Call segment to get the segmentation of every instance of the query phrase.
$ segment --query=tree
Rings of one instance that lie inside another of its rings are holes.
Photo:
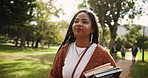
[[[137,43],[137,45],[141,50],[142,48],[142,46],[144,40],[144,44],[145,48],[144,46],[145,50],[148,45],[147,42],[148,37],[146,36],[144,36],[145,39],[143,40],[143,35],[138,31],[142,30],[142,26],[141,25],[137,25],[133,24],[132,25],[128,26],[130,25],[124,25],[127,31],[129,31],[129,33],[125,34],[125,36],[128,40],[128,44],[129,46],[127,47],[131,47],[134,43]]]
[[[36,35],[35,30],[36,30],[36,26],[31,24],[32,25],[29,25],[26,29],[27,33],[26,31],[27,36],[26,34],[26,40],[29,48],[29,42],[32,42],[32,46],[30,47],[34,47],[34,43],[36,39]]]
[[[123,45],[126,47],[124,48],[128,48],[128,44],[129,45],[126,37],[124,36],[117,36],[117,43],[119,50],[122,46]]]
[[[141,11],[141,7],[136,7],[135,4],[136,2],[132,0],[88,0],[88,3],[90,7],[90,11],[91,10],[98,16],[99,22],[103,28],[106,26],[108,26],[110,31],[110,48],[112,44],[115,43],[116,35],[117,35],[116,33],[119,25],[120,27],[120,24],[118,22],[120,18],[125,18],[123,17],[127,16],[132,19],[134,19],[135,15],[140,14],[141,14],[142,10]]]
[[[46,3],[41,0],[37,0],[39,1],[36,1],[37,6],[38,7],[34,8],[34,12],[35,16],[34,19],[37,23],[36,27],[37,25],[35,32],[36,32],[36,36],[37,36],[35,48],[38,48],[38,43],[42,41],[40,40],[44,41],[45,38],[46,40],[47,35],[52,33],[53,31],[54,33],[53,26],[55,26],[50,24],[51,22],[50,23],[51,19],[52,16],[57,16],[57,18],[62,9],[60,8],[56,8],[53,3],[54,0],[50,0],[47,2]],[[44,42],[42,45],[43,47]]]
[[[125,25],[124,26],[128,32],[129,33],[127,33],[123,36],[118,36],[117,41],[119,47],[121,47],[122,44],[124,44],[126,48],[131,48],[133,45],[134,44],[136,43],[140,50],[143,48],[143,41],[144,43],[144,49],[147,49],[148,45],[148,40],[147,42],[148,38],[147,36],[144,36],[144,41],[143,38],[143,34],[140,33],[140,30],[142,30],[142,26],[140,25],[130,24],[132,25],[127,24]]]
[[[136,38],[137,42],[137,46],[141,49],[140,50],[143,48],[142,44],[143,46],[143,41],[144,43],[144,49],[147,49],[148,47],[148,36],[144,36],[144,40],[143,39],[143,35],[142,34]]]
[[[25,30],[27,27],[27,25],[32,18],[33,17],[32,12],[33,7],[35,7],[34,1],[36,0],[2,0],[0,4],[1,4],[0,7],[1,12],[0,13],[0,30],[5,30],[3,29],[8,30],[14,31],[18,33],[20,33],[15,35],[16,36],[20,35],[18,36],[21,38],[21,42],[20,47],[25,47]],[[12,36],[14,36],[14,33],[10,33],[10,31],[6,31],[6,32],[1,31],[1,34],[8,34]]]

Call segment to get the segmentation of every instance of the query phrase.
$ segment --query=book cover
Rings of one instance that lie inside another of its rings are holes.
[[[114,67],[110,65],[112,64],[108,63],[106,64],[105,64],[90,70],[83,73],[86,78],[118,78],[122,71],[123,70],[118,67],[112,68]]]
[[[118,78],[122,71],[122,69],[121,69],[117,67],[118,68],[114,68],[108,69],[104,71],[96,73],[92,75],[93,77],[91,78]]]

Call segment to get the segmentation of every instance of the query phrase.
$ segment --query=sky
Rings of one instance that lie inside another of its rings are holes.
[[[55,6],[59,8],[59,7],[63,9],[65,14],[64,15],[60,15],[60,18],[57,18],[52,21],[54,21],[65,20],[70,22],[70,21],[76,12],[78,12],[77,6],[79,2],[80,4],[80,1],[78,0],[56,0],[55,5]]]
[[[82,0],[55,0],[55,1],[54,5],[59,8],[62,8],[65,14],[66,15],[60,15],[60,17],[59,18],[53,17],[52,21],[59,21],[64,20],[70,22],[74,15],[76,13],[80,10],[77,9],[78,4],[82,2]],[[138,24],[144,26],[146,26],[145,33],[148,37],[148,7],[147,9],[148,5],[148,1],[146,5],[145,3],[143,6],[145,9],[144,10],[146,11],[147,15],[146,14],[142,16],[139,17],[141,18],[137,17],[135,18],[133,22],[134,24]],[[117,32],[118,33],[121,35],[122,35],[126,34],[122,32],[125,30],[126,31],[125,29],[121,28],[119,28]],[[118,22],[122,25],[123,24],[128,24],[130,23],[124,20],[122,20]],[[42,0],[46,2],[47,1],[49,0]],[[34,21],[33,24],[35,24]],[[141,33],[143,32],[142,30]]]
[[[81,0],[57,0],[55,3],[56,6],[62,8],[64,11],[65,15],[60,15],[60,18],[55,18],[51,21],[57,21],[64,20],[70,22],[75,13],[79,11],[77,8],[77,5],[83,1]],[[145,15],[137,17],[133,20],[134,25],[135,24],[138,24],[144,26],[146,26],[145,31],[145,35],[147,35],[148,37],[148,15],[147,16],[145,13]],[[117,32],[119,35],[123,35],[127,32],[126,29],[122,28],[119,28]],[[148,14],[148,8],[145,7],[148,7],[148,3],[146,4],[144,4],[143,7],[147,9],[144,9],[146,12]],[[127,24],[130,23],[124,20],[121,20],[123,21],[118,23],[123,24]],[[141,30],[140,33],[143,33],[143,30]],[[125,31],[124,33],[122,32]]]
[[[78,4],[82,2],[82,0],[55,0],[55,1],[54,5],[59,8],[62,8],[64,11],[65,15],[60,15],[60,17],[59,18],[53,17],[52,21],[57,21],[64,20],[70,22],[75,13],[79,11],[77,8]],[[147,4],[143,4],[143,7],[147,9],[143,9],[146,11],[147,15],[146,14],[142,16],[139,17],[141,18],[137,17],[135,18],[133,22],[135,24],[144,25],[142,26],[147,26],[148,28],[148,8],[145,7],[148,7],[148,2]],[[120,24],[127,24],[130,23],[124,20],[122,20],[122,22],[119,21]],[[138,4],[142,4],[143,3],[137,2]],[[42,0],[46,2],[47,1],[49,0]]]
[[[82,2],[79,2],[83,0],[56,0],[55,4],[57,7],[61,7],[64,11],[65,15],[60,15],[60,18],[54,18],[53,21],[56,21],[65,20],[69,22],[70,22],[73,16],[77,11],[78,13],[77,4]],[[148,15],[144,15],[142,16],[139,17],[141,18],[137,17],[135,18],[134,23],[135,24],[144,25],[142,26],[147,26],[148,28]],[[122,24],[127,24],[128,22],[124,20],[122,20],[124,21],[120,23]],[[143,6],[144,7],[148,7],[148,3]],[[148,8],[144,10],[147,12],[148,14]]]

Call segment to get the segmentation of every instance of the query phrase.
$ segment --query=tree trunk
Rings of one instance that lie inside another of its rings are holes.
[[[27,41],[27,45],[29,48],[29,41]]]
[[[20,39],[21,37],[20,46],[21,48],[25,48],[25,33],[23,29],[21,31]]]
[[[19,40],[18,35],[17,38],[13,41],[15,41],[15,47],[18,47],[18,38]]]
[[[35,45],[35,48],[38,48],[38,43],[41,41],[42,37],[39,37],[39,39],[38,37]]]
[[[48,48],[50,48],[50,41],[48,41]]]
[[[105,29],[101,29],[104,30],[102,32],[102,36],[101,45],[104,46],[105,46],[105,33],[106,35]]]
[[[44,48],[45,40],[42,39],[41,42],[41,48]]]
[[[34,47],[34,41],[32,41],[32,47]]]
[[[110,38],[111,36],[109,48],[111,49],[111,48],[115,42],[116,36],[117,27],[116,26],[112,26],[111,28],[110,26]]]
[[[109,45],[110,49],[111,49],[111,48],[115,42],[115,38],[111,37],[110,42],[110,47]]]

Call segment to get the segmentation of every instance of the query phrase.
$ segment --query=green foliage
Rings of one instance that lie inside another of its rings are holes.
[[[30,20],[32,20],[33,15],[32,14],[32,10],[36,5],[34,3],[35,0],[2,0],[0,4],[1,4],[0,11],[1,9],[0,16],[0,34],[6,35],[13,39],[14,39],[18,40],[18,36],[19,38],[20,36],[22,41],[24,38],[22,38],[25,34],[21,32],[27,31],[26,30],[27,26],[28,28],[28,22],[29,24]],[[24,41],[23,43],[25,43]]]
[[[102,30],[99,30],[99,36],[100,34],[99,39],[99,43],[103,46],[109,46],[110,33],[111,32],[107,29],[103,28]]]
[[[117,45],[119,49],[120,49],[123,44],[127,49],[127,45],[130,45],[126,43],[128,42],[126,38],[127,37],[121,36],[117,36]]]
[[[137,47],[138,45],[141,50],[143,47],[143,41],[144,43],[144,49],[147,49],[148,47],[148,36],[144,36],[144,41],[143,39],[143,35],[138,36],[136,39],[137,43]]]
[[[61,30],[63,29],[63,25],[61,24],[60,23],[60,22],[55,23],[57,22],[53,22],[49,24],[51,24],[51,25],[46,35],[46,39],[48,44],[61,44],[61,43],[63,40],[62,34],[63,35]]]
[[[35,17],[34,18],[35,22],[37,22],[37,24],[35,28],[36,28],[34,32],[35,32],[36,37],[37,41],[36,42],[36,47],[35,45],[36,49],[38,44],[42,39],[46,39],[46,43],[50,44],[49,41],[52,42],[54,42],[54,39],[56,42],[56,37],[59,37],[60,36],[58,30],[55,29],[59,29],[58,25],[56,25],[56,23],[50,21],[52,16],[57,16],[58,18],[58,14],[63,11],[62,10],[61,8],[56,8],[55,4],[54,6],[53,4],[54,0],[51,0],[47,2],[46,3],[41,0],[37,0],[39,1],[36,1],[37,6],[38,7],[34,8],[34,13]]]
[[[126,48],[128,48],[132,47],[134,43],[137,43],[137,47],[138,45],[139,49],[142,49],[143,47],[143,41],[144,43],[144,48],[147,49],[148,45],[148,37],[146,36],[144,36],[144,41],[143,38],[143,34],[142,34],[139,32],[142,28],[142,26],[138,25],[129,25],[131,26],[124,25],[126,29],[128,32],[128,33],[123,36],[118,36],[117,39],[117,43],[120,48],[122,44],[125,45]]]
[[[27,39],[28,43],[30,41],[34,42],[35,40],[38,44],[42,39],[45,39],[48,41],[46,42],[47,44],[49,39],[51,39],[50,41],[55,43],[59,43],[61,41],[62,37],[59,31],[61,27],[62,26],[58,26],[58,24],[54,22],[53,24],[51,21],[50,21],[53,16],[59,17],[59,13],[62,13],[62,9],[60,8],[55,8],[57,7],[53,4],[54,2],[54,0],[50,0],[45,3],[43,0],[3,0],[0,4],[2,4],[0,8],[1,12],[0,13],[0,24],[1,22],[0,30],[0,34],[3,34],[0,36],[6,37],[4,36],[9,37],[6,39],[12,39],[16,41],[21,41],[21,46],[23,47],[25,46],[25,42]],[[34,21],[38,24],[36,25],[30,25],[30,21]],[[57,29],[59,30],[56,30]]]
[[[87,8],[87,4],[86,0],[83,0],[81,4],[78,5],[78,9],[80,9]]]
[[[136,6],[136,1],[126,0],[104,0],[106,1],[102,0],[88,0],[87,2],[90,8],[90,10],[92,10],[98,17],[99,22],[101,25],[101,26],[103,29],[108,26],[110,31],[111,40],[110,41],[110,48],[111,46],[115,41],[116,37],[116,32],[119,25],[120,27],[120,24],[118,22],[120,17],[121,18],[125,18],[123,17],[128,16],[132,19],[134,19],[135,15],[141,14],[142,10],[141,8],[143,7],[140,6],[136,7],[135,4]],[[84,5],[84,3],[81,4]],[[103,34],[102,36],[104,36]]]
[[[126,30],[130,33],[125,34],[125,36],[127,40],[125,45],[129,48],[130,47],[135,43],[138,43],[138,45],[141,49],[142,45],[141,47],[143,40],[140,40],[142,35],[141,35],[139,31],[142,29],[142,26],[133,24],[134,25],[125,25]]]
[[[0,4],[1,4],[0,11],[1,9],[0,16],[0,20],[1,26],[6,25],[16,25],[20,24],[21,25],[25,23],[26,21],[31,19],[32,18],[31,11],[32,13],[32,9],[35,5],[33,2],[36,0],[2,0]]]

